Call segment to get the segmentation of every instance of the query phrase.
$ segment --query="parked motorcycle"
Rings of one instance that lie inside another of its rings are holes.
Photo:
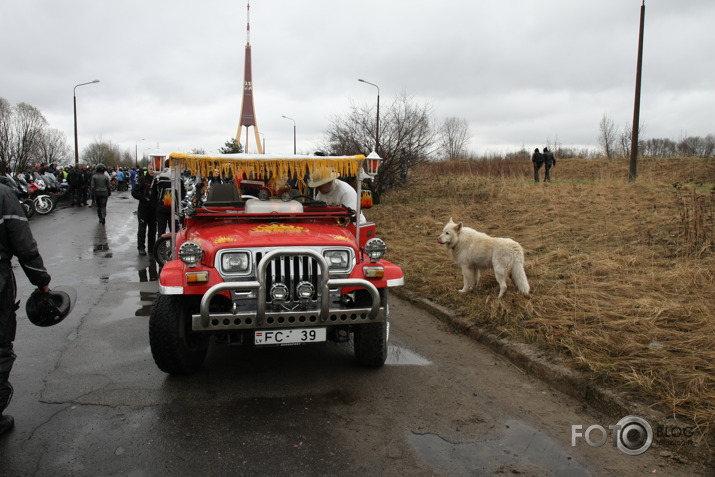
[[[39,178],[36,178],[30,182],[26,182],[28,188],[30,200],[32,199],[35,212],[41,215],[46,215],[50,213],[55,209],[56,203],[53,198],[53,197],[46,193],[47,186],[43,180]],[[18,179],[22,178],[19,174]]]

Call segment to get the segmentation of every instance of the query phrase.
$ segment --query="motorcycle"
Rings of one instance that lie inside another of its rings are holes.
[[[50,213],[55,209],[56,203],[52,196],[47,194],[46,191],[47,186],[43,180],[37,177],[28,184],[29,197],[32,199],[35,212],[41,215],[46,215]]]

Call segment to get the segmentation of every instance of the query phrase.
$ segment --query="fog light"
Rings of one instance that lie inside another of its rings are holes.
[[[365,247],[365,251],[372,261],[375,262],[382,258],[386,252],[386,246],[385,242],[381,239],[377,238],[372,238],[366,243]]]
[[[270,294],[272,301],[276,303],[280,303],[284,302],[288,299],[289,293],[288,287],[281,283],[276,283],[271,286]]]
[[[306,281],[302,281],[297,285],[296,290],[298,298],[302,301],[307,301],[311,299],[315,293],[315,289],[311,282]]]
[[[189,241],[182,244],[179,249],[179,258],[186,264],[190,267],[194,267],[201,259],[203,255],[203,251],[198,243]]]

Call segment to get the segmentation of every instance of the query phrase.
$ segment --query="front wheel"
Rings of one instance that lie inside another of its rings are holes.
[[[380,367],[384,365],[387,356],[389,332],[389,315],[388,292],[387,288],[379,290],[381,302],[384,309],[384,321],[356,326],[353,332],[354,350],[354,354],[357,361],[360,365],[368,367]]]
[[[171,237],[167,236],[168,237],[160,237],[156,240],[153,251],[154,259],[159,267],[163,267],[164,264],[172,260]]]
[[[34,215],[35,211],[34,205],[32,201],[26,200],[27,201],[22,201],[21,204],[26,216],[28,219],[32,217]]]
[[[33,205],[36,212],[41,215],[46,215],[52,212],[55,207],[55,203],[50,196],[46,195],[38,195],[33,201]]]
[[[149,336],[152,355],[156,364],[163,372],[173,375],[187,375],[196,372],[201,366],[207,353],[209,344],[209,337],[192,331],[191,326],[191,304],[187,297],[167,295],[157,295],[149,321]]]

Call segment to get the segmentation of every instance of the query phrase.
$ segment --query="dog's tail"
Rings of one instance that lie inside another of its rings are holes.
[[[523,249],[520,248],[511,270],[511,277],[518,291],[524,294],[529,294],[530,288],[525,272],[524,267],[524,256]]]

